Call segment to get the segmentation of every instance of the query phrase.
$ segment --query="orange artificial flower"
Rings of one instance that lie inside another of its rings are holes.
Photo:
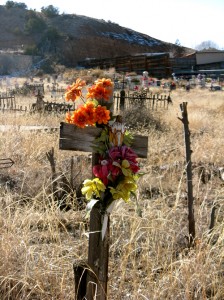
[[[77,126],[83,128],[86,126],[94,126],[98,123],[99,124],[107,124],[110,119],[110,111],[104,106],[99,105],[98,100],[109,100],[113,92],[113,84],[111,79],[107,79],[103,78],[104,79],[99,79],[95,81],[94,85],[88,89],[88,93],[86,99],[91,98],[93,101],[90,100],[70,114],[70,112],[66,113],[66,122]],[[82,88],[86,85],[85,81],[78,78],[75,83],[72,84],[68,89],[67,93],[65,94],[66,100],[70,100],[75,101],[79,96],[84,100],[82,93]]]
[[[104,99],[104,88],[99,87],[95,85],[93,86],[88,89],[87,98],[87,99],[91,98],[92,99],[101,100],[99,99]]]
[[[95,125],[96,121],[95,106],[93,102],[89,101],[85,104],[84,108],[85,106],[85,112],[87,113],[88,117],[88,125],[92,125],[91,126]]]
[[[82,96],[82,89],[86,84],[86,82],[85,81],[80,79],[81,78],[78,78],[75,83],[72,84],[72,86],[70,86],[67,88],[67,92],[65,94],[65,98],[67,101],[72,100],[70,101],[74,101],[81,96]]]
[[[97,85],[101,85],[105,88],[109,88],[113,89],[114,84],[113,83],[111,80],[112,79],[108,79],[102,78],[103,79],[99,79],[95,81],[96,86]]]
[[[83,128],[88,124],[89,120],[89,116],[87,112],[86,111],[84,106],[83,106],[78,109],[79,110],[74,111],[74,114],[72,118],[73,119],[73,123],[79,127]]]
[[[99,79],[95,81],[95,85],[94,85],[88,89],[87,98],[96,99],[96,100],[100,100],[104,99],[105,100],[109,100],[113,92],[113,84],[111,80],[112,79],[108,79],[102,78],[104,79]]]
[[[97,123],[100,124],[107,124],[110,119],[110,111],[105,108],[107,107],[99,105],[98,105],[95,110],[96,120]]]

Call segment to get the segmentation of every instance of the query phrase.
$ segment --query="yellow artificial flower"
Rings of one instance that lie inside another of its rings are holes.
[[[130,193],[127,193],[124,191],[112,188],[110,188],[110,191],[114,200],[122,199],[126,202],[128,202],[130,198]]]
[[[102,181],[98,178],[94,178],[93,180],[87,179],[83,182],[84,187],[81,190],[82,194],[85,195],[86,199],[89,200],[94,196],[92,195],[94,195],[99,198],[100,197],[100,193],[105,191],[106,188]]]
[[[121,168],[122,172],[124,176],[130,177],[132,176],[132,172],[130,168],[130,162],[129,164],[128,160],[124,159],[121,164],[116,161],[113,162],[113,165],[118,167]]]
[[[123,181],[118,184],[117,188],[120,190],[122,190],[126,192],[135,192],[137,188],[137,185],[135,179],[132,177],[125,177]]]
[[[116,189],[112,187],[110,187],[110,191],[112,195],[114,200],[120,199],[120,198],[127,202],[129,201],[131,192],[135,192],[137,189],[137,185],[134,177],[133,177],[127,176],[129,177],[125,177],[124,180],[117,185]]]

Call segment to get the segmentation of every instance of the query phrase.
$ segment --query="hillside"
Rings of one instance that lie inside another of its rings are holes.
[[[88,58],[106,58],[138,53],[153,52],[172,52],[174,55],[186,53],[189,49],[165,42],[125,27],[119,25],[109,21],[101,20],[79,15],[71,14],[61,14],[50,15],[23,8],[0,6],[0,50],[5,51],[9,49],[19,50],[25,54],[38,55],[44,57],[49,56],[53,57],[56,61],[69,66],[75,66],[78,61]]]

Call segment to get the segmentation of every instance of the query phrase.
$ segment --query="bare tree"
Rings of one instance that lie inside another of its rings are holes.
[[[208,41],[204,41],[199,44],[196,47],[195,45],[195,49],[199,51],[206,50],[219,50],[219,46],[214,42],[210,40],[206,40]]]

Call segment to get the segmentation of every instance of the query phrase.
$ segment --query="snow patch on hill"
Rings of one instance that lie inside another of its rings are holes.
[[[146,46],[156,46],[163,45],[161,44],[163,43],[158,40],[151,38],[143,37],[143,36],[133,32],[134,33],[125,33],[107,32],[103,32],[100,34],[109,38],[117,39],[126,41],[127,42],[141,45]]]

